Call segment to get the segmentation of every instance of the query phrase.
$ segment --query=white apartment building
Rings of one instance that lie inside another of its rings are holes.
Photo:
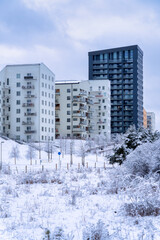
[[[56,90],[55,92],[56,96],[55,105],[55,122],[56,128],[55,130],[56,138],[61,137],[59,136],[82,138],[94,137],[99,134],[103,135],[110,139],[110,84],[109,80],[96,80],[92,81],[89,80],[85,81],[58,81],[55,86]]]
[[[147,128],[151,130],[153,133],[155,130],[155,113],[153,112],[147,112]]]
[[[7,65],[0,73],[0,131],[1,135],[4,135],[17,140],[30,141],[41,141],[54,140],[55,136],[55,112],[54,108],[55,104],[55,76],[53,72],[49,69],[42,63],[40,64],[33,64],[11,65]]]

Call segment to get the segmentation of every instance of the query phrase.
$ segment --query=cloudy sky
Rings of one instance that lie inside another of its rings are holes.
[[[1,11],[0,18],[0,70],[7,64],[24,63],[33,63],[44,62],[56,75],[56,79],[75,79],[79,80],[88,78],[88,52],[92,50],[96,50],[138,44],[144,52],[144,106],[147,111],[154,111],[156,114],[156,128],[160,130],[160,49],[160,0],[67,0],[0,0],[0,7]]]

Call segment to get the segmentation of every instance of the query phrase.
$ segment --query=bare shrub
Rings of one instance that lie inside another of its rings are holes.
[[[126,203],[125,203],[123,207],[126,215],[129,216],[135,217],[136,216],[142,216],[140,217],[149,216],[156,216],[160,215],[160,201],[155,202],[153,203],[146,201],[142,202]]]
[[[83,240],[110,240],[110,238],[108,230],[105,225],[100,219],[97,223],[98,224],[91,224],[86,227],[83,232]]]

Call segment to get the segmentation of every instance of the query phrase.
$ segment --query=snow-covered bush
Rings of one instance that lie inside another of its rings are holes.
[[[73,240],[74,236],[71,234],[65,234],[65,233],[62,227],[56,227],[52,233],[49,229],[46,229],[45,232],[45,238],[44,236],[43,240]]]
[[[146,176],[148,177],[152,175],[153,177],[153,174],[156,178],[160,176],[160,140],[155,141],[157,142],[151,143],[146,143],[140,146],[134,151],[128,155],[126,160],[124,163],[124,167],[125,167],[127,172],[130,174],[143,177]]]
[[[134,126],[131,126],[124,135],[123,138],[123,142],[114,148],[114,152],[110,157],[109,162],[112,164],[117,163],[121,165],[129,154],[136,149],[136,148],[144,143],[152,143],[159,139],[159,137],[160,137],[158,132],[152,133],[148,130],[143,128],[136,130]]]
[[[108,230],[104,223],[100,220],[95,225],[93,224],[88,225],[84,230],[83,233],[83,240],[110,240],[110,238]]]
[[[126,215],[129,216],[135,217],[136,216],[142,216],[140,217],[149,216],[156,216],[160,215],[160,201],[154,201],[150,202],[146,201],[142,201],[142,202],[125,203],[123,207]]]
[[[36,174],[32,172],[33,173],[27,173],[18,175],[16,179],[18,184],[27,184],[44,183],[42,184],[49,183],[55,183],[62,184],[64,180],[64,177],[60,176],[57,172],[57,174],[53,171],[47,171],[45,172],[37,172]]]

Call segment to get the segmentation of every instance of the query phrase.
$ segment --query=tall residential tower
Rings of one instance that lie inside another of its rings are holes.
[[[143,53],[141,49],[136,45],[131,46],[109,49],[89,52],[89,79],[100,80],[109,79],[111,83],[111,133],[124,133],[130,125],[134,124],[137,128],[143,125]]]

